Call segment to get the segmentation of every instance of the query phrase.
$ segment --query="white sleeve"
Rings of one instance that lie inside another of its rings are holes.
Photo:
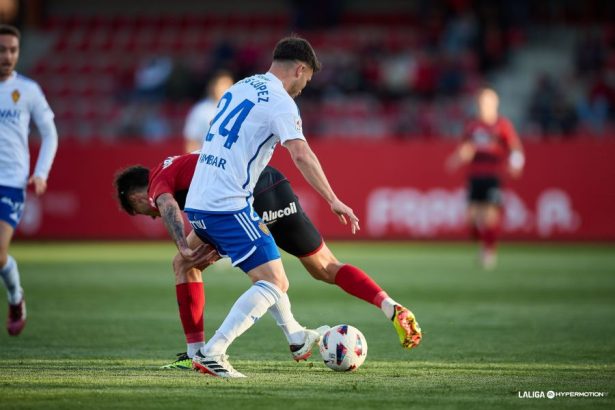
[[[288,140],[299,139],[306,140],[302,132],[302,121],[295,103],[291,104],[280,104],[278,108],[274,112],[271,127],[272,125],[272,132],[279,137],[282,144]]]
[[[32,109],[32,117],[40,133],[42,141],[35,168],[34,175],[47,179],[49,173],[57,150],[58,142],[58,136],[54,121],[54,114],[49,106],[41,89],[37,85],[34,95],[35,96]]]

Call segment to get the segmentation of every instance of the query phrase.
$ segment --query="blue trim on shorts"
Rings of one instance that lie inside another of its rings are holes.
[[[0,186],[0,219],[10,225],[15,229],[22,218],[25,204],[25,189],[4,186]]]

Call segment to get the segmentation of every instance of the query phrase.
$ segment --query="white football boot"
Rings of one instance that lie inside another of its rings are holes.
[[[325,332],[330,329],[330,326],[324,325],[314,330],[310,329],[304,329],[305,334],[304,337],[304,342],[301,344],[291,344],[290,349],[292,356],[295,361],[306,360],[311,356],[313,347],[320,341],[320,339]]]
[[[215,377],[228,378],[245,378],[245,375],[235,370],[232,365],[228,361],[228,355],[224,354],[208,356],[203,356],[199,349],[192,360],[192,364],[193,368],[201,373],[210,375]]]

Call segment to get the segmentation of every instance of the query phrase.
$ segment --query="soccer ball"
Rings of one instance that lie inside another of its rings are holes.
[[[324,362],[331,369],[337,371],[353,371],[360,367],[365,360],[367,352],[367,343],[365,338],[361,332],[353,326],[342,324],[330,328],[321,338],[319,345],[321,355]]]

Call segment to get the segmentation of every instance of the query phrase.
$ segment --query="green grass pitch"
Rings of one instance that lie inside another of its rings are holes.
[[[188,371],[158,370],[185,347],[178,317],[170,261],[174,251],[172,243],[15,243],[10,252],[18,259],[28,303],[28,324],[21,336],[11,339],[2,328],[0,334],[0,408],[90,409],[94,408],[303,409],[512,408],[615,408],[615,246],[606,244],[590,245],[503,244],[498,268],[490,273],[479,270],[475,263],[475,248],[469,244],[375,243],[331,243],[338,258],[365,269],[393,298],[413,309],[425,334],[419,349],[402,351],[393,328],[376,307],[348,296],[338,288],[311,279],[294,258],[284,257],[291,286],[289,293],[296,318],[307,327],[348,323],[362,330],[370,347],[365,364],[355,373],[336,373],[324,367],[316,350],[309,362],[293,363],[284,337],[267,315],[232,345],[228,353],[234,366],[249,377],[241,380],[221,380]],[[206,271],[206,335],[212,335],[238,296],[250,285],[244,274],[223,264]],[[519,392],[549,392],[608,392],[607,397],[583,398],[519,398]],[[1,296],[0,315],[6,316],[6,306]]]

